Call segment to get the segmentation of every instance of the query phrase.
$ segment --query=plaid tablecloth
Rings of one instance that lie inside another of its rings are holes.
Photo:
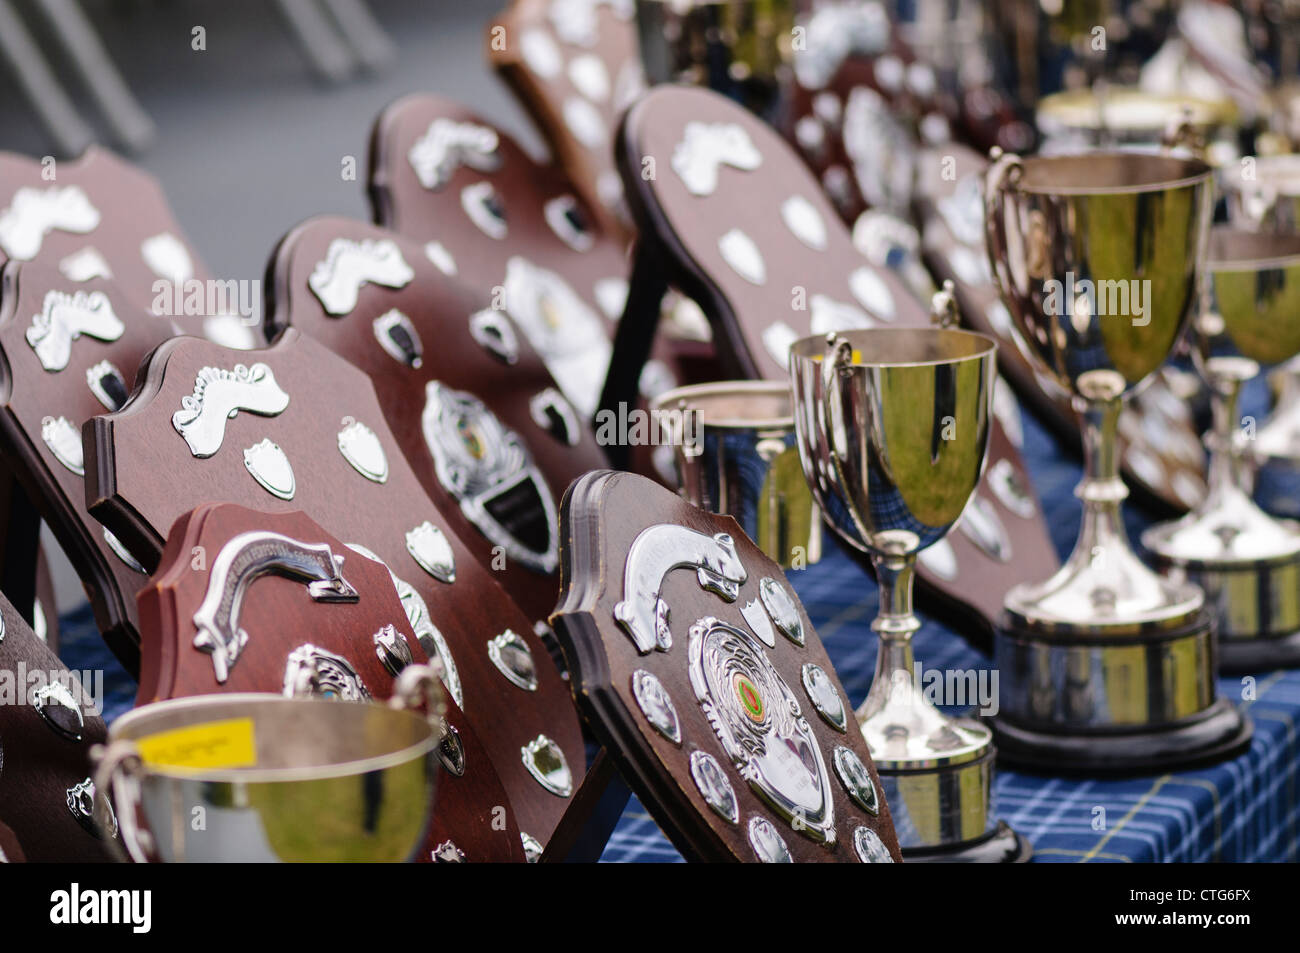
[[[1001,816],[1034,844],[1036,862],[1227,861],[1297,860],[1297,720],[1300,716],[1300,671],[1261,673],[1254,679],[1254,700],[1244,701],[1241,678],[1220,678],[1220,693],[1247,708],[1255,723],[1255,736],[1248,754],[1209,769],[1123,781],[1079,781],[999,771],[995,791]],[[876,584],[847,557],[830,546],[830,555],[815,566],[789,574],[855,706],[866,696],[874,668],[876,643],[868,625],[876,612]],[[1080,465],[1063,457],[1056,442],[1031,419],[1026,416],[1024,452],[1058,549],[1065,554],[1072,545],[1079,523],[1080,506],[1072,491],[1080,476]],[[109,721],[129,708],[136,688],[104,646],[95,629],[88,605],[61,618],[64,661],[72,668],[105,671],[105,716]],[[601,858],[609,862],[664,862],[682,860],[640,803],[632,797]],[[990,661],[942,626],[928,619],[916,638],[916,656],[928,669],[987,669]],[[1126,510],[1133,539],[1151,519],[1133,505]]]

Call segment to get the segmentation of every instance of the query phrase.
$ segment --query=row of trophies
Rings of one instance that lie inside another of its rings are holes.
[[[518,0],[489,29],[489,54],[543,128],[559,164],[542,167],[484,118],[437,96],[410,96],[385,109],[372,129],[369,187],[377,225],[326,215],[297,226],[273,250],[262,325],[202,298],[212,282],[149,177],[102,151],[57,166],[0,155],[0,443],[8,464],[0,654],[5,669],[58,672],[56,625],[40,624],[35,513],[49,525],[82,577],[107,644],[139,682],[135,709],[105,729],[75,679],[42,681],[25,705],[0,707],[0,855],[45,860],[554,860],[597,855],[610,829],[599,804],[617,770],[685,856],[701,860],[1025,861],[1033,848],[996,817],[994,762],[1083,776],[1161,771],[1233,757],[1250,744],[1251,722],[1214,689],[1219,667],[1255,673],[1300,662],[1300,528],[1254,502],[1289,498],[1300,461],[1292,362],[1300,352],[1300,185],[1288,155],[1211,165],[1242,107],[1221,99],[1106,87],[1042,100],[1036,129],[998,84],[979,29],[970,50],[930,50],[942,17],[903,31],[880,4]],[[879,584],[876,675],[857,716],[784,570],[820,561],[825,524]],[[920,604],[992,654],[1003,684],[998,714],[987,722],[944,714],[918,690],[913,585]],[[1059,564],[1021,454],[1025,422],[998,369],[1084,458],[1083,525],[1073,553]],[[1184,515],[1143,535],[1154,570],[1130,548],[1121,511],[1130,483]],[[1284,379],[1274,417],[1247,440],[1238,423],[1240,392],[1264,367]],[[1193,428],[1200,379],[1212,405],[1207,478]],[[957,86],[933,62],[986,64]],[[1217,188],[1230,194],[1236,224],[1213,226]],[[644,418],[666,427],[662,447],[626,426]],[[1051,127],[1070,140],[1018,155]]]

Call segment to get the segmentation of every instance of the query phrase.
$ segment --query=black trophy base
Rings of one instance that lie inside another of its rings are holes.
[[[1300,667],[1300,630],[1284,636],[1252,639],[1220,639],[1218,647],[1219,670],[1222,674],[1235,675],[1258,674],[1284,668]]]
[[[936,847],[916,848],[905,848],[902,852],[905,863],[1028,863],[1033,855],[1032,846],[1028,840],[1013,830],[1003,821],[999,821],[996,827],[987,834],[974,840]]]
[[[1251,721],[1225,699],[1220,698],[1198,715],[1166,726],[1071,734],[1037,730],[997,716],[990,718],[1001,764],[1034,772],[1045,770],[1054,775],[1135,776],[1203,766],[1236,757],[1249,747],[1253,729]]]

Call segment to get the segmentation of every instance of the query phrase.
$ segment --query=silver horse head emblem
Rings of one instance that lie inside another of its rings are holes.
[[[38,255],[47,233],[56,230],[81,234],[90,233],[100,224],[100,214],[79,186],[40,188],[22,187],[15,192],[9,206],[0,212],[0,247],[8,257],[21,261],[30,261]]]
[[[495,172],[502,164],[498,134],[489,127],[478,123],[457,121],[449,118],[439,118],[432,121],[425,133],[414,143],[408,152],[408,160],[423,188],[435,191],[444,187],[460,167],[467,166],[483,173]]]
[[[614,613],[616,619],[632,639],[638,651],[645,654],[656,648],[666,652],[672,645],[668,604],[659,596],[668,572],[679,569],[695,569],[700,587],[715,593],[728,602],[734,602],[748,575],[737,554],[734,541],[729,534],[721,533],[712,536],[675,524],[658,524],[640,531],[629,550],[624,571],[624,598],[615,606]]]
[[[672,167],[691,194],[702,197],[712,195],[718,187],[721,168],[726,165],[745,171],[755,171],[762,165],[762,156],[745,129],[734,123],[711,123],[692,121],[686,124],[682,141],[676,146],[671,161]]]

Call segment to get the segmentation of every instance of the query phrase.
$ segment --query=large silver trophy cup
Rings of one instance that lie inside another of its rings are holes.
[[[907,860],[1010,861],[1027,859],[1029,844],[996,819],[991,796],[995,751],[990,730],[978,721],[944,715],[921,689],[914,666],[912,639],[920,624],[912,609],[913,576],[918,553],[941,540],[958,520],[981,478],[989,437],[991,396],[996,374],[996,346],[990,338],[969,332],[937,328],[857,330],[796,341],[790,352],[796,435],[804,473],[828,525],[851,546],[870,555],[879,581],[879,613],[872,625],[880,640],[874,680],[857,717],[883,784]]]
[[[1209,293],[1195,326],[1197,363],[1212,392],[1214,428],[1206,439],[1211,452],[1207,494],[1202,503],[1182,519],[1148,529],[1142,543],[1172,575],[1187,575],[1201,585],[1217,611],[1221,668],[1255,673],[1300,663],[1300,523],[1270,517],[1251,500],[1247,453],[1257,433],[1252,423],[1242,428],[1238,401],[1242,386],[1259,374],[1261,366],[1276,367],[1300,355],[1300,235],[1254,233],[1224,227],[1213,230],[1207,264]]]
[[[1001,709],[994,722],[1001,754],[1013,762],[1077,771],[1134,773],[1207,760],[1241,751],[1249,741],[1250,725],[1233,706],[1215,696],[1215,621],[1201,589],[1191,581],[1160,577],[1130,549],[1120,509],[1128,491],[1118,475],[1115,436],[1122,401],[1164,364],[1193,314],[1209,228],[1213,190],[1211,167],[1196,159],[1128,153],[1091,153],[1027,159],[996,153],[985,180],[986,236],[993,271],[1019,333],[1019,346],[1046,379],[1071,397],[1082,418],[1086,472],[1075,493],[1083,502],[1083,526],[1074,551],[1059,572],[1044,582],[1020,584],[1009,591],[995,649],[1002,685]]]

